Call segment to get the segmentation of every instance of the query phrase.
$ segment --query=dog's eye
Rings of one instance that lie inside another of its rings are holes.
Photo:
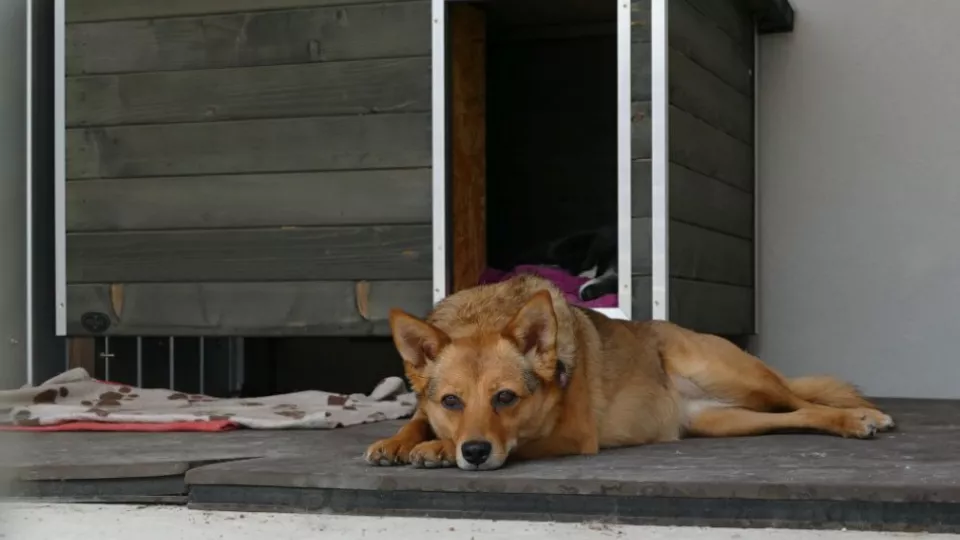
[[[446,395],[441,398],[441,403],[445,408],[453,410],[457,410],[462,408],[462,403],[460,399],[456,396],[452,395]]]
[[[512,404],[519,398],[514,392],[508,390],[504,390],[497,393],[494,399],[495,405],[500,406],[507,406]]]

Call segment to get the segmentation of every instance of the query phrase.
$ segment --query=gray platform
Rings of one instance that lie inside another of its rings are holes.
[[[0,458],[0,469],[13,476],[14,495],[65,497],[80,500],[186,502],[192,507],[381,514],[399,514],[566,520],[595,519],[636,523],[651,523],[810,527],[845,527],[865,529],[960,531],[960,401],[889,401],[884,404],[899,423],[899,430],[866,442],[814,435],[783,435],[734,439],[697,440],[604,452],[600,456],[552,460],[514,465],[495,472],[469,473],[455,469],[426,471],[403,468],[367,467],[359,456],[369,442],[394,432],[397,422],[322,432],[236,432],[220,434],[48,434],[0,436],[1,447],[10,448],[14,438],[23,452]]]

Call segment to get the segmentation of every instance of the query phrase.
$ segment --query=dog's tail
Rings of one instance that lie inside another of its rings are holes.
[[[843,408],[877,408],[871,403],[865,399],[854,385],[835,378],[822,376],[793,378],[787,381],[789,389],[806,401],[821,405]]]

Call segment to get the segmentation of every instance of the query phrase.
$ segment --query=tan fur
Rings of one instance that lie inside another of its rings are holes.
[[[637,322],[612,320],[593,311],[570,306],[552,284],[535,276],[520,276],[504,282],[461,291],[440,302],[425,321],[395,310],[390,319],[395,343],[404,361],[406,375],[419,399],[416,414],[394,437],[371,444],[364,457],[375,465],[411,464],[421,467],[458,466],[465,469],[496,469],[510,459],[534,459],[564,455],[593,454],[604,448],[672,441],[687,436],[749,436],[785,430],[810,430],[847,437],[866,438],[893,427],[893,421],[862,397],[852,385],[829,377],[787,379],[723,338],[697,333],[663,321]]]

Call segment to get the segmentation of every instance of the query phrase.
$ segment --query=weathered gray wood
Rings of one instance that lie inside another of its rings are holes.
[[[427,279],[432,273],[430,244],[433,231],[429,225],[400,225],[396,226],[204,230],[111,233],[72,233],[67,235],[67,283],[193,282],[214,281],[294,281],[360,279]]]
[[[66,227],[69,232],[213,228],[429,223],[431,218],[431,171],[425,169],[408,169],[270,174],[87,180],[67,182],[66,195]]]
[[[638,275],[647,276],[651,275],[652,255],[651,219],[648,217],[634,218],[631,221],[631,253],[632,275],[636,276]]]
[[[672,47],[669,54],[669,90],[671,103],[746,143],[751,143],[753,139],[753,107],[751,98],[739,92],[716,76]],[[632,67],[631,93],[633,102],[642,102],[651,100],[651,78],[650,43],[635,43],[632,47],[631,61]]]
[[[430,110],[431,82],[429,57],[421,57],[248,68],[74,77],[66,79],[67,127],[127,124],[146,124],[375,113],[382,112],[417,112]]]
[[[669,184],[670,188],[669,209],[671,218],[691,224],[746,239],[752,238],[754,234],[753,222],[754,214],[753,199],[751,194],[672,162],[669,168]],[[632,165],[632,217],[650,217],[651,179],[650,160],[637,160]]]
[[[745,143],[752,144],[753,138],[753,103],[751,98],[737,91],[713,74],[674,49],[670,49],[669,61],[670,71],[669,82],[670,100],[672,104]]]
[[[636,272],[632,278],[632,320],[643,321],[652,319],[652,281],[650,275],[637,275]]]
[[[651,217],[652,180],[652,164],[649,158],[634,160],[631,165],[631,217]],[[672,171],[669,171],[670,176],[672,177]]]
[[[753,287],[753,242],[671,219],[669,229],[670,258],[669,263],[671,276],[680,278]]]
[[[675,278],[670,279],[670,320],[682,326],[706,333],[735,336],[753,333],[754,309],[753,288]]]
[[[631,38],[632,42],[650,42],[651,6],[651,0],[631,0]]]
[[[432,286],[429,280],[414,281],[370,281],[195,283],[147,283],[112,286],[107,284],[80,284],[68,286],[67,317],[69,334],[86,334],[79,320],[85,312],[97,312],[107,315],[112,323],[106,335],[194,335],[211,336],[234,335],[253,336],[312,335],[389,335],[388,312],[394,306],[423,317],[432,306]]]
[[[430,113],[408,113],[337,117],[325,117],[79,129],[66,130],[67,178],[129,177],[327,170],[423,167],[431,166]]]
[[[165,0],[161,2],[150,0],[66,0],[66,19],[68,23],[88,21],[97,21],[179,16],[284,9],[323,6],[334,6],[370,3],[370,0]],[[388,0],[392,2],[403,2],[409,0]]]
[[[652,145],[651,102],[633,102],[631,123],[632,159],[645,159],[651,157]]]
[[[670,160],[679,164],[748,192],[753,192],[753,148],[675,106],[671,106],[669,114],[670,137],[669,146]]]
[[[747,335],[753,333],[753,289],[745,287],[696,281],[677,278],[670,278],[670,298],[669,317],[672,322],[696,331],[727,336]],[[651,280],[649,276],[635,276],[633,280],[633,319],[638,320],[648,320],[651,315]]]
[[[738,45],[735,41],[708,18],[696,10],[684,0],[671,0],[669,16],[669,45],[702,66],[745,95],[752,96],[753,89],[752,76],[752,68],[753,56]]]
[[[669,227],[669,260],[670,276],[675,277],[753,287],[753,245],[751,241],[713,231],[671,219]],[[633,275],[650,275],[652,257],[650,238],[650,217],[632,219],[632,249]]]
[[[751,11],[742,0],[686,0],[691,6],[713,22],[747,52],[752,54],[754,46],[754,23]]]
[[[651,46],[649,42],[638,42],[631,45],[631,95],[632,101],[638,102],[649,101],[652,99]]]
[[[241,6],[228,9],[229,14],[211,16],[68,25],[66,33],[66,67],[68,75],[220,68],[376,58],[430,55],[430,2],[420,0],[415,2],[407,2],[254,13],[244,13]],[[110,0],[111,4],[141,6],[166,4],[145,0]],[[234,3],[222,0],[224,8]]]

